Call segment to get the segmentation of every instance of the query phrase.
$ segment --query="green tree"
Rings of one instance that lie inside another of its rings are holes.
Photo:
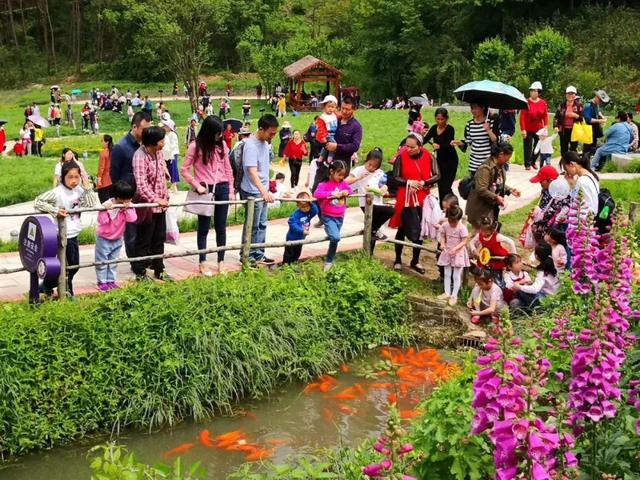
[[[517,68],[514,62],[515,55],[513,49],[499,38],[496,37],[482,41],[475,50],[472,63],[472,70],[474,77],[479,80],[485,79],[508,82],[514,79],[517,74]]]
[[[571,49],[571,43],[566,37],[550,27],[546,27],[528,35],[523,39],[521,52],[523,71],[529,82],[540,81],[546,91],[552,94],[558,94],[560,90],[559,82],[561,78],[561,72],[566,69],[568,56]]]

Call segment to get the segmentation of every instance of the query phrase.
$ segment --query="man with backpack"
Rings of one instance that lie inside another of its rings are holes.
[[[270,151],[270,143],[276,134],[278,127],[278,121],[274,115],[266,114],[259,119],[257,133],[242,142],[242,148],[239,160],[235,154],[232,163],[234,170],[234,183],[241,174],[239,193],[243,201],[250,197],[263,199],[255,203],[253,223],[251,227],[251,244],[264,243],[266,238],[268,204],[274,202],[274,195],[269,191]],[[266,257],[264,248],[251,248],[248,261],[254,264],[273,265],[274,261]],[[244,239],[248,233],[244,225],[242,237]]]

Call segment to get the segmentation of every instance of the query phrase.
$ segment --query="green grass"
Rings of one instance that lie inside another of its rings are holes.
[[[281,382],[307,381],[381,342],[404,343],[411,337],[404,321],[409,315],[406,283],[400,275],[361,255],[347,255],[326,275],[315,261],[271,273],[255,270],[208,279],[200,278],[167,284],[143,283],[102,295],[81,298],[74,302],[47,302],[35,309],[26,304],[4,304],[0,312],[0,387],[4,395],[0,407],[0,454],[14,454],[74,441],[92,433],[117,431],[128,426],[153,428],[174,424],[186,418],[202,419],[230,408],[238,399],[263,397]]]

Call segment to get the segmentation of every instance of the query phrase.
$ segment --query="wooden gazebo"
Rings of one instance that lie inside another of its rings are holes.
[[[288,79],[290,96],[289,100],[292,107],[298,111],[313,110],[312,100],[308,92],[305,92],[304,87],[305,82],[310,82],[317,83],[322,82],[326,83],[326,88],[325,93],[331,93],[331,85],[333,84],[334,95],[340,100],[340,80],[342,77],[342,72],[336,68],[325,62],[310,55],[308,55],[284,68],[284,72]]]

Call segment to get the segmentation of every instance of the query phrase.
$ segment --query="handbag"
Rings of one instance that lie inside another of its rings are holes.
[[[523,248],[528,249],[534,249],[536,244],[535,240],[532,227],[533,219],[533,214],[530,214],[525,222],[525,223],[519,237],[519,241]]]
[[[593,144],[593,131],[592,126],[587,124],[583,121],[574,123],[572,128],[571,139],[572,142],[579,142],[585,144]]]
[[[205,216],[209,217],[213,216],[214,210],[214,204],[188,204],[184,206],[184,211],[196,215]],[[186,202],[197,201],[213,201],[214,196],[213,192],[208,191],[204,194],[200,194],[194,190],[188,190],[186,198]]]
[[[401,215],[402,225],[405,235],[411,242],[416,243],[420,240],[421,232],[421,224],[422,210],[419,205],[417,194],[415,192],[410,193],[408,186],[405,193],[405,203]],[[410,206],[410,200],[413,199],[413,207]]]

